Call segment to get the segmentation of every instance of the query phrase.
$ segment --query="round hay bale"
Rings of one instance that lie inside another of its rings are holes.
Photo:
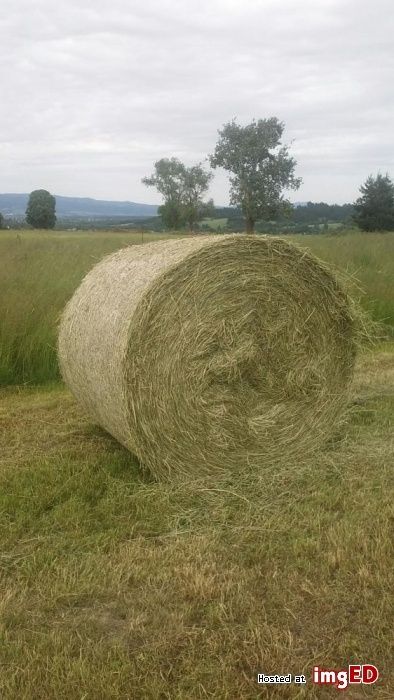
[[[348,298],[329,269],[311,255],[276,237],[223,235],[186,238],[124,248],[100,261],[86,276],[65,309],[61,323],[59,345],[61,372],[67,385],[95,421],[139,457],[141,464],[157,478],[167,479],[179,475],[197,476],[223,469],[262,465],[314,450],[326,440],[347,403],[347,389],[354,365],[356,332]]]

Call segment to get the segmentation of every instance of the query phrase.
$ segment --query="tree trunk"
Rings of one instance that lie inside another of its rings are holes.
[[[246,217],[246,233],[249,234],[253,234],[254,232],[255,221],[251,218],[250,217]]]

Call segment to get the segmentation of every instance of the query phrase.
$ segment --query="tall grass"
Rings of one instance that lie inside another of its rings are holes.
[[[394,331],[394,233],[372,233],[368,234],[354,232],[342,235],[291,236],[293,240],[308,248],[319,257],[338,269],[347,272],[353,279],[353,294],[374,320],[382,323],[386,326],[388,335],[393,337]]]
[[[31,383],[40,383],[57,379],[59,375],[56,354],[57,325],[61,310],[86,272],[105,255],[123,246],[161,238],[156,234],[97,232],[53,232],[0,232],[0,384]],[[365,292],[361,297],[361,303],[368,309],[375,320],[384,321],[389,329],[394,328],[394,305],[393,290],[394,268],[394,234],[364,234],[350,233],[343,236],[330,236],[322,235],[288,237],[307,247],[322,258],[354,275]]]
[[[121,247],[142,241],[141,234],[93,233],[77,233],[73,234],[40,232],[0,233],[0,384],[25,383],[38,383],[59,378],[56,351],[57,326],[61,311],[86,272],[105,255]],[[157,239],[157,235],[144,234],[144,240]]]

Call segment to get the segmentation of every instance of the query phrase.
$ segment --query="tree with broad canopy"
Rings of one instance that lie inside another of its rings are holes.
[[[288,189],[297,190],[302,182],[301,178],[297,178],[294,173],[296,165],[295,159],[289,156],[289,147],[280,143],[285,125],[275,117],[265,119],[254,120],[246,126],[241,126],[234,120],[224,125],[219,132],[219,139],[214,152],[209,158],[212,168],[221,167],[232,173],[230,180],[230,203],[241,208],[246,221],[246,233],[253,233],[256,221],[273,219],[290,210],[291,204],[283,197],[283,190]]]

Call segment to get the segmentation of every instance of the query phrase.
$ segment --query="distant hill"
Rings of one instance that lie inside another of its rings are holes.
[[[70,197],[55,195],[56,199],[56,213],[58,217],[96,218],[117,216],[126,217],[149,217],[156,216],[158,207],[155,205],[144,204],[127,201],[114,201],[98,200],[91,198]],[[23,216],[26,210],[29,194],[0,194],[0,212],[6,216]]]

